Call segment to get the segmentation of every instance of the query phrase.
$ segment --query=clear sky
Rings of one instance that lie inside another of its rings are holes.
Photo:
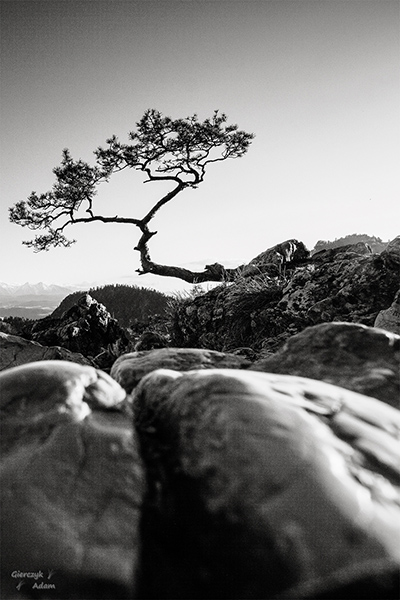
[[[31,193],[49,191],[54,180],[52,169],[60,162],[62,149],[68,147],[74,157],[92,162],[94,149],[114,133],[123,141],[147,108],[155,108],[174,119],[197,113],[201,119],[211,116],[215,108],[227,113],[230,121],[257,135],[245,157],[210,166],[205,182],[196,190],[188,190],[160,212],[154,224],[159,233],[150,241],[152,258],[157,262],[202,269],[207,262],[219,262],[232,267],[247,261],[272,245],[293,237],[301,240],[311,249],[319,239],[333,239],[352,233],[367,233],[388,240],[399,234],[400,95],[399,90],[399,2],[390,0],[46,0],[1,0],[1,120],[0,281],[10,283],[39,282],[63,284],[96,283],[132,283],[169,291],[181,287],[179,280],[135,275],[140,255],[132,249],[138,240],[138,229],[125,225],[88,224],[69,229],[69,235],[79,241],[71,248],[36,254],[20,242],[33,237],[33,231],[8,223],[8,207]],[[144,186],[139,172],[122,172],[98,196],[106,214],[113,215],[117,204],[120,216],[141,217],[160,192],[154,183]]]

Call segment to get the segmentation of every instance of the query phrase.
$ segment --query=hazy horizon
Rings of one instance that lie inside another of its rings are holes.
[[[147,108],[155,108],[175,119],[197,113],[202,120],[218,109],[228,114],[228,120],[256,136],[245,158],[211,166],[200,189],[185,191],[159,213],[153,224],[158,233],[149,244],[154,262],[181,266],[217,262],[230,266],[246,262],[264,250],[289,238],[301,239],[310,250],[319,239],[332,240],[357,232],[377,236],[386,241],[398,236],[400,135],[399,102],[399,3],[395,0],[265,0],[135,1],[33,0],[1,1],[1,252],[3,257],[0,280],[9,283],[40,282],[67,285],[74,283],[127,283],[163,291],[191,287],[175,279],[147,275],[138,277],[139,253],[134,251],[139,230],[113,225],[88,225],[69,228],[69,236],[78,240],[74,247],[35,254],[20,242],[33,237],[33,232],[8,222],[8,208],[34,191],[48,192],[54,180],[52,169],[60,163],[62,148],[69,148],[73,157],[93,162],[93,150],[115,133],[123,142]],[[157,189],[142,185],[141,174],[122,172],[98,193],[106,214],[111,214],[116,203],[124,216],[140,217],[157,197]]]

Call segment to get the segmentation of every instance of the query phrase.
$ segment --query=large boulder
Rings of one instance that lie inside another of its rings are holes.
[[[308,317],[311,324],[336,320],[355,322],[373,326],[377,313],[391,304],[398,288],[399,280],[399,267],[397,263],[397,257],[400,250],[400,236],[389,244],[381,254],[373,254],[365,242],[321,251],[312,256],[310,265],[305,269],[299,269],[283,292],[279,307],[289,310],[304,312]]]
[[[378,313],[391,305],[399,286],[400,236],[391,242],[381,254],[374,254],[365,242],[319,251],[310,258],[293,264],[291,270],[286,272],[286,277],[272,277],[270,272],[259,272],[257,264],[250,264],[251,271],[229,284],[216,287],[205,294],[176,303],[174,314],[171,343],[176,346],[209,348],[220,351],[231,352],[238,348],[249,346],[258,352],[276,352],[288,338],[309,326],[332,321],[343,321],[373,326]]]
[[[162,368],[180,371],[187,371],[195,369],[204,369],[221,368],[238,369],[247,368],[251,365],[250,361],[243,357],[232,354],[227,354],[219,352],[203,349],[169,348],[163,348],[150,351],[143,351],[128,353],[121,356],[115,361],[111,369],[110,374],[125,390],[129,395],[144,376],[153,371]]]
[[[385,403],[326,383],[298,377],[233,370],[207,370],[184,373],[161,369],[144,377],[134,392],[135,419],[150,484],[142,521],[143,542],[141,598],[258,598],[289,597],[332,598],[324,593],[324,583],[341,587],[352,584],[342,575],[370,576],[369,586],[364,582],[362,599],[387,596],[369,596],[368,586],[375,594],[383,568],[393,586],[393,573],[398,570],[400,562],[399,452],[398,435],[400,424],[399,412]],[[292,594],[295,589],[304,591],[302,596]]]
[[[398,565],[389,560],[384,560],[365,564],[362,568],[358,565],[356,567],[344,568],[330,577],[320,579],[304,585],[295,586],[292,590],[287,590],[281,595],[275,596],[273,600],[398,600],[400,585],[400,571]]]
[[[252,365],[252,369],[266,372],[296,375],[324,381],[377,398],[397,408],[400,402],[400,336],[378,329],[357,324],[336,322],[322,324],[307,328],[300,333],[291,337],[277,353],[258,360]]]
[[[400,235],[390,241],[385,250],[381,254],[384,261],[392,263],[398,269],[400,269]]]
[[[59,360],[68,361],[83,365],[93,365],[93,361],[85,357],[81,354],[72,352],[68,349],[57,346],[43,346],[37,342],[27,340],[21,337],[0,332],[0,371],[6,369],[22,365],[28,363],[44,360]]]
[[[60,318],[46,317],[38,321],[32,328],[32,339],[44,345],[57,345],[82,354],[87,357],[102,357],[100,363],[103,368],[109,367],[118,355],[122,353],[129,343],[126,332],[110,314],[103,305],[99,303],[88,294],[84,294],[73,307],[64,312]]]
[[[400,335],[400,288],[395,297],[393,302],[389,308],[385,310],[380,311],[377,316],[375,320],[374,326],[394,333]]]
[[[124,390],[106,374],[93,368],[60,361],[44,361],[10,369],[0,374],[1,432],[1,570],[2,598],[13,598],[24,592],[28,597],[93,599],[106,598],[130,598],[134,594],[140,549],[139,518],[144,489],[144,476]],[[36,580],[26,573],[37,573]]]

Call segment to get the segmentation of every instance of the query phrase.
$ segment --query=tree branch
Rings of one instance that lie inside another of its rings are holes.
[[[172,178],[179,182],[177,186],[173,190],[168,193],[156,203],[144,217],[140,221],[139,227],[146,226],[155,215],[161,207],[170,201],[188,185],[184,182],[177,178]],[[161,177],[158,179],[172,179],[170,178],[165,178]]]
[[[105,223],[119,223],[132,224],[138,227],[141,227],[142,223],[140,219],[121,217],[116,216],[112,217],[107,217],[92,215],[94,216],[86,217],[72,218],[70,222],[65,224],[64,227],[69,224],[84,223],[88,223],[98,221]]]

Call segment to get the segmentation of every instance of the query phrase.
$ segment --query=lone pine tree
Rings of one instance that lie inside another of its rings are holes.
[[[187,188],[195,188],[203,182],[209,165],[232,158],[240,158],[247,152],[254,135],[238,129],[238,125],[227,125],[227,115],[216,110],[212,117],[200,122],[196,114],[190,117],[174,120],[153,109],[148,109],[136,126],[136,130],[129,133],[129,144],[121,143],[116,136],[109,137],[106,148],[99,147],[94,153],[96,158],[94,167],[81,160],[74,160],[68,150],[64,150],[60,166],[52,169],[57,179],[51,190],[43,194],[31,193],[27,200],[16,203],[10,210],[10,221],[36,231],[45,231],[31,240],[22,243],[38,252],[59,246],[68,247],[77,241],[65,236],[66,229],[76,224],[97,222],[131,224],[140,230],[139,239],[135,248],[140,254],[141,268],[136,271],[140,274],[148,273],[179,278],[191,283],[229,279],[236,273],[236,269],[225,269],[221,264],[206,265],[203,272],[194,272],[180,267],[158,264],[151,260],[148,242],[157,232],[150,229],[149,224],[159,210]],[[125,169],[139,170],[145,174],[145,182],[169,182],[172,188],[156,202],[143,217],[96,214],[95,199],[98,186],[110,180],[111,176]]]

